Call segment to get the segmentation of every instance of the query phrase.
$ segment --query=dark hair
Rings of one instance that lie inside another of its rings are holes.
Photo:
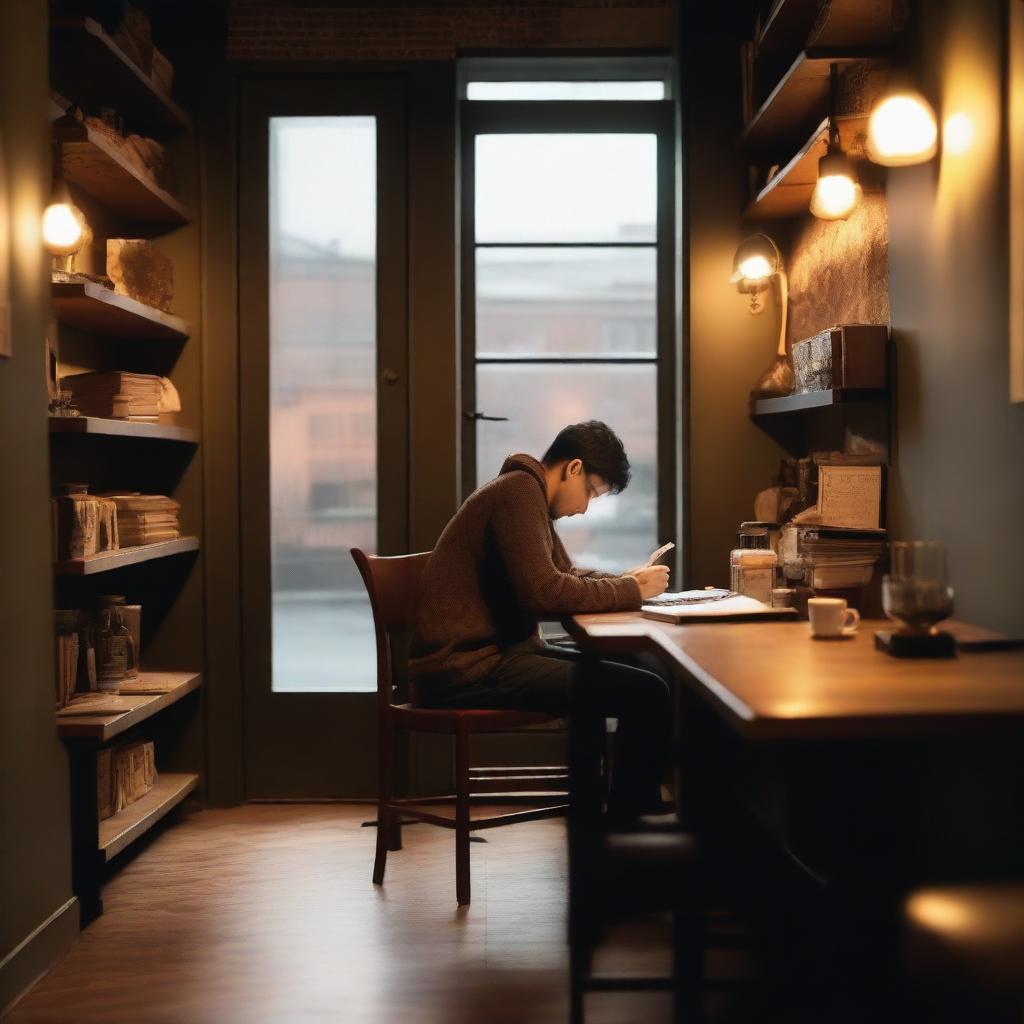
[[[595,474],[608,483],[613,493],[621,492],[628,485],[630,478],[630,465],[621,441],[611,428],[602,422],[594,420],[567,426],[561,430],[542,458],[542,462],[547,466],[579,458],[583,462],[585,472]]]

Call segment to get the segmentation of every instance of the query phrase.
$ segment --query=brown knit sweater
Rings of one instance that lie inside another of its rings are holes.
[[[423,571],[418,595],[416,625],[410,651],[410,676],[421,697],[425,695],[432,679],[458,685],[478,681],[495,669],[505,648],[537,635],[539,619],[570,613],[634,610],[641,606],[640,587],[634,578],[574,568],[553,526],[547,502],[543,465],[529,455],[519,454],[507,458],[498,476],[472,494],[446,526]]]

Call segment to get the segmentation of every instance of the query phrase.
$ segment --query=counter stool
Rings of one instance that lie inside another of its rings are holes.
[[[699,898],[697,846],[693,837],[681,830],[674,814],[639,818],[630,832],[606,829],[599,766],[603,744],[603,721],[573,713],[570,723],[569,896],[570,1024],[583,1024],[585,995],[591,992],[630,991],[672,991],[674,999],[674,1021],[699,1024],[703,1017],[704,909]],[[671,976],[644,976],[597,974],[592,971],[593,956],[607,924],[639,913],[668,910],[672,913],[673,966]]]

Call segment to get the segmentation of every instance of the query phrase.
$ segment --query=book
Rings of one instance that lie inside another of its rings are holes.
[[[841,527],[877,529],[880,525],[882,478],[882,466],[820,465],[819,473],[817,512],[820,524]]]

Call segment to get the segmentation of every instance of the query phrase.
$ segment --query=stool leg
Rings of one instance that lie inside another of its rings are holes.
[[[703,986],[704,980],[703,961],[704,953],[703,910],[696,898],[695,887],[687,887],[688,891],[678,902],[673,914],[673,945],[674,1021],[678,1024],[700,1024],[704,1020],[703,1007]]]
[[[469,831],[470,819],[469,788],[469,737],[467,732],[460,728],[456,736],[455,778],[456,788],[456,879],[457,901],[460,906],[470,904],[471,894],[470,871],[470,838]]]

